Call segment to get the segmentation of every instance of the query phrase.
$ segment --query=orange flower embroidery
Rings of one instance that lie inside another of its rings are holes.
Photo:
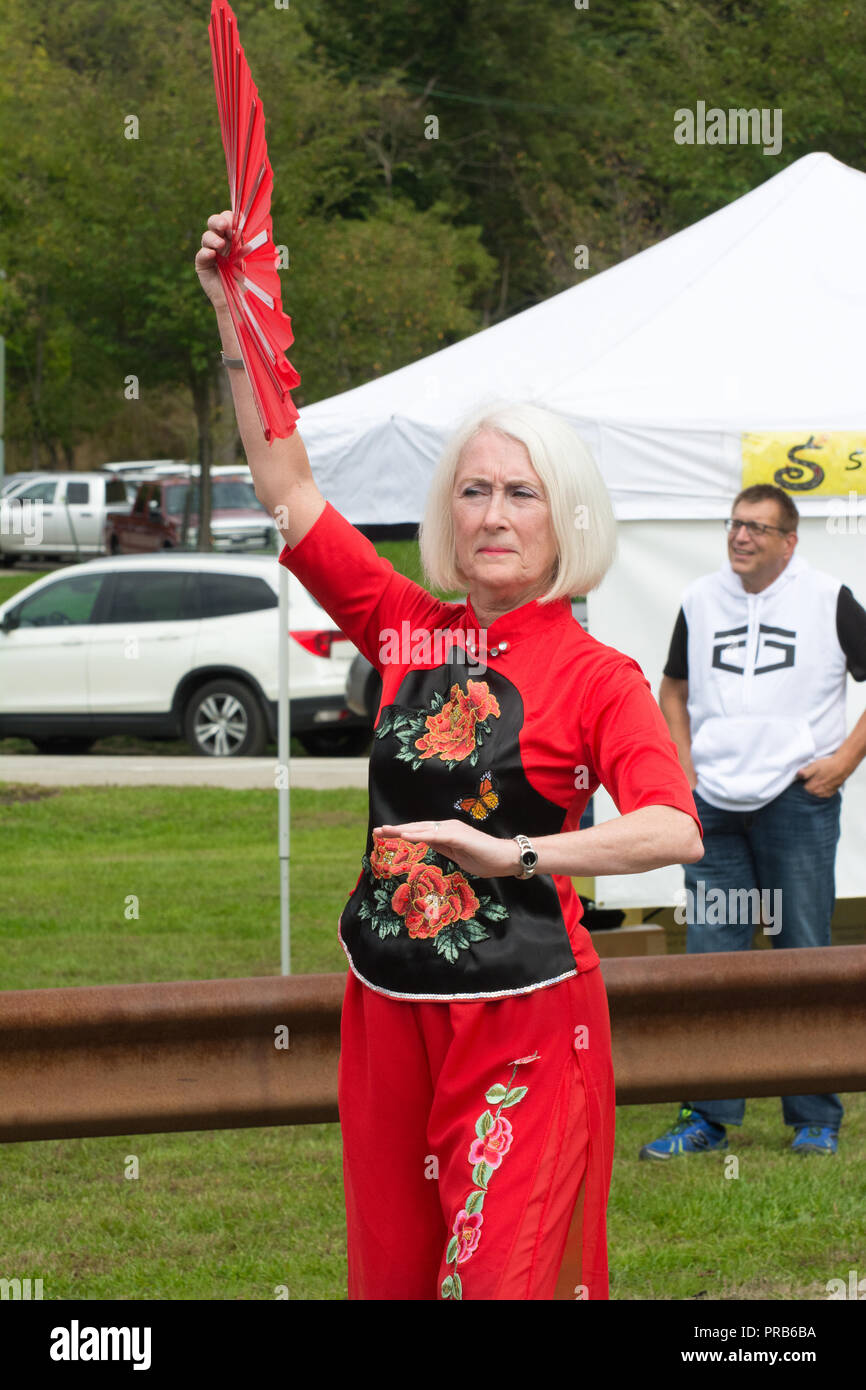
[[[413,844],[398,837],[374,837],[374,849],[370,856],[370,867],[375,877],[381,879],[400,877],[408,873],[410,869],[424,859],[428,846],[423,842]]]
[[[391,901],[393,911],[405,919],[409,934],[413,938],[433,938],[446,926],[457,921],[471,919],[479,906],[479,901],[461,872],[444,875],[436,865],[418,864],[410,869],[407,881],[398,887]]]
[[[445,761],[461,761],[472,754],[476,747],[476,725],[482,723],[491,715],[498,718],[501,712],[498,702],[490,692],[486,683],[468,680],[466,693],[456,683],[452,686],[449,699],[438,713],[430,715],[425,719],[426,732],[414,745],[419,751],[419,761],[438,756]]]

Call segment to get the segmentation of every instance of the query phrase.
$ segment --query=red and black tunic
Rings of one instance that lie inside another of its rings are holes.
[[[693,800],[667,728],[638,664],[583,632],[566,599],[543,605],[534,600],[502,616],[483,633],[469,603],[444,603],[393,569],[363,536],[329,505],[294,550],[286,546],[280,557],[383,676],[383,696],[369,765],[370,820],[361,874],[340,919],[340,937],[354,974],[371,988],[394,999],[445,1001],[496,999],[533,991],[594,968],[599,960],[581,920],[580,901],[569,876],[539,874],[524,882],[514,877],[478,878],[424,844],[373,839],[372,826],[456,818],[505,840],[522,833],[534,838],[577,829],[589,796],[603,783],[622,814],[653,805],[669,805],[696,818]],[[467,639],[485,659],[478,665],[466,651]]]

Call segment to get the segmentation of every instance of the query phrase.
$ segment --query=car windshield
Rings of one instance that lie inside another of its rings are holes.
[[[256,496],[254,486],[249,479],[212,479],[212,493],[211,506],[212,512],[224,510],[254,510],[263,512],[266,510]],[[189,484],[179,484],[165,488],[166,507],[169,515],[178,516],[184,512]],[[198,511],[199,488],[197,483],[193,489],[193,493],[190,504],[192,515]]]

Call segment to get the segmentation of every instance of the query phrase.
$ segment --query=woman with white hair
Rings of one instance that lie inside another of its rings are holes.
[[[236,412],[257,495],[277,520],[286,543],[280,558],[382,674],[383,690],[370,763],[370,816],[361,872],[338,927],[350,967],[343,1010],[339,1094],[344,1150],[350,1299],[503,1299],[607,1298],[606,1214],[613,1151],[614,1090],[606,993],[571,876],[635,872],[700,859],[703,851],[694,803],[664,721],[637,663],[586,635],[571,614],[570,598],[599,584],[614,555],[615,527],[609,498],[589,452],[564,420],[534,406],[501,405],[475,415],[449,443],[432,482],[420,536],[422,560],[433,587],[467,590],[466,602],[444,602],[401,575],[319,493],[299,434],[266,444],[246,375],[230,372]],[[215,307],[226,358],[238,358],[238,345],[214,264],[232,215],[210,217],[195,267]],[[612,793],[621,818],[588,830],[577,828],[588,799],[601,783]]]

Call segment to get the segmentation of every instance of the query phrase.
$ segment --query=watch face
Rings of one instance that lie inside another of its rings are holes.
[[[521,861],[525,869],[534,868],[538,861],[537,851],[531,850],[521,850]]]

